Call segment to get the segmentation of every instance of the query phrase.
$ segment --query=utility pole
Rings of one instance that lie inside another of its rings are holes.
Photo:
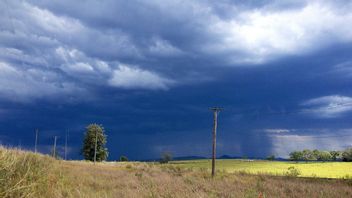
[[[53,153],[53,157],[56,158],[56,148],[57,136],[54,136],[54,142]]]
[[[37,128],[36,130],[35,143],[35,153],[37,153],[37,149],[38,137],[38,132],[39,132]]]
[[[212,110],[214,115],[213,127],[213,131],[212,148],[212,177],[216,176],[215,175],[215,168],[216,152],[216,141],[217,125],[217,119],[219,112],[223,109],[219,107],[213,107],[209,109]]]
[[[67,149],[68,139],[69,131],[67,128],[65,139],[65,152],[64,157],[66,161],[67,159]]]
[[[95,136],[95,145],[94,158],[94,164],[96,161],[97,147],[97,131],[96,129]]]

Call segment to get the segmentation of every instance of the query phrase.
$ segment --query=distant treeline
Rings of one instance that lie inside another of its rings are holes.
[[[295,161],[344,161],[348,162],[352,161],[352,148],[349,148],[344,151],[322,151],[315,149],[316,150],[311,150],[307,149],[300,151],[294,151],[289,154],[290,158],[290,160]]]

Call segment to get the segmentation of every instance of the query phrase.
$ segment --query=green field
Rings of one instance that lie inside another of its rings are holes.
[[[216,160],[216,169],[219,171],[225,170],[227,172],[244,172],[254,174],[265,174],[280,175],[284,175],[288,172],[288,168],[293,166],[300,172],[299,177],[308,177],[331,178],[352,178],[352,163],[344,162],[289,162],[257,160],[252,161],[246,160],[225,159],[223,160]],[[191,160],[189,161],[174,161],[170,163],[184,168],[194,168],[211,169],[211,160]]]

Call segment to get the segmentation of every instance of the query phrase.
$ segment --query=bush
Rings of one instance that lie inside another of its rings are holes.
[[[351,162],[352,160],[352,148],[349,148],[345,150],[342,154],[342,161],[349,162]]]
[[[120,161],[123,162],[127,162],[128,160],[129,159],[125,156],[120,156]]]
[[[172,160],[172,156],[171,153],[167,152],[166,152],[162,153],[162,155],[160,161],[161,164],[167,163]]]
[[[300,170],[294,167],[295,166],[290,166],[285,174],[286,176],[295,177],[299,176],[301,174]]]

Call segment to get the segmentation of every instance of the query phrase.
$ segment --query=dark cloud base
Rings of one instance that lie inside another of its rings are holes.
[[[91,123],[103,124],[108,136],[109,160],[116,160],[121,155],[126,155],[131,159],[148,159],[158,157],[162,151],[169,150],[177,156],[194,155],[211,156],[211,140],[212,115],[208,108],[212,106],[221,106],[225,109],[219,116],[218,155],[264,157],[270,154],[283,155],[286,151],[279,151],[286,143],[278,134],[267,133],[278,129],[296,137],[297,145],[306,146],[322,143],[325,149],[334,148],[339,149],[346,146],[348,138],[340,146],[323,138],[310,139],[304,136],[348,134],[352,126],[349,121],[352,109],[346,107],[326,108],[337,103],[351,101],[352,52],[351,37],[343,24],[350,22],[352,17],[339,5],[345,3],[346,9],[352,6],[347,2],[311,3],[304,1],[293,3],[279,3],[275,1],[220,1],[216,3],[205,1],[184,2],[172,1],[167,4],[155,1],[107,1],[103,3],[89,1],[85,4],[68,1],[35,1],[26,2],[18,1],[7,1],[0,4],[0,28],[0,142],[5,145],[33,149],[35,129],[40,128],[40,152],[49,153],[54,135],[59,136],[59,144],[62,151],[66,130],[70,130],[69,144],[70,148],[69,158],[80,159],[79,153],[85,126]],[[318,14],[323,13],[325,9],[332,12],[332,23],[323,24],[314,18]],[[273,34],[268,33],[255,23],[257,14],[269,24]],[[280,15],[282,20],[288,19],[293,12],[292,27],[279,20],[272,20],[271,14]],[[305,21],[293,20],[311,13],[308,26]],[[308,108],[315,109],[311,114],[296,113]],[[303,105],[313,99],[315,106]],[[290,30],[296,26],[303,34]],[[250,43],[251,35],[256,42]],[[244,33],[245,28],[254,28]]]

